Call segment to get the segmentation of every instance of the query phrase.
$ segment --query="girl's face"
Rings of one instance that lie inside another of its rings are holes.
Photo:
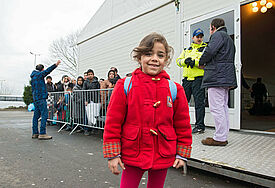
[[[108,77],[110,78],[108,79],[114,79],[115,77],[115,76],[114,72],[110,72]]]
[[[66,84],[69,80],[68,77],[64,77],[64,81]]]
[[[142,70],[144,73],[149,75],[154,76],[160,73],[163,69],[167,62],[167,56],[165,48],[163,44],[159,42],[155,42],[153,49],[140,57],[139,63],[141,64]]]
[[[82,85],[83,84],[83,80],[81,78],[77,80],[78,85]]]

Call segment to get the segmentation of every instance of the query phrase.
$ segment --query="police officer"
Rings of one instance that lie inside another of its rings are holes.
[[[184,88],[185,92],[188,102],[190,101],[192,93],[193,94],[195,105],[195,113],[196,119],[195,128],[193,128],[192,133],[204,133],[205,127],[204,121],[205,113],[205,90],[201,88],[202,79],[204,75],[204,70],[199,67],[199,60],[202,54],[204,49],[207,45],[203,40],[204,32],[199,28],[193,32],[192,42],[189,48],[185,48],[179,57],[176,62],[179,67],[183,67],[183,77],[184,77],[182,85]]]

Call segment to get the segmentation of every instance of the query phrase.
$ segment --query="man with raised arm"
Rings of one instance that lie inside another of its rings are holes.
[[[32,130],[32,137],[33,139],[37,138],[40,140],[45,140],[52,139],[52,136],[47,135],[46,132],[46,124],[48,116],[47,104],[46,100],[48,97],[48,93],[46,87],[45,80],[44,80],[46,76],[52,72],[61,62],[59,59],[56,63],[44,70],[44,66],[42,64],[38,64],[35,69],[30,75],[31,79],[32,92],[34,103],[35,108],[34,112]],[[38,120],[41,117],[40,133],[38,130]]]

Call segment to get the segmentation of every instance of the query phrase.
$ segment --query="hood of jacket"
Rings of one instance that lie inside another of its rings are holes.
[[[82,85],[82,86],[81,86],[77,84],[74,86],[74,89],[78,90],[82,90],[83,86],[83,83]]]
[[[35,70],[31,73],[30,77],[33,78],[34,76],[39,74],[41,72],[36,70]]]

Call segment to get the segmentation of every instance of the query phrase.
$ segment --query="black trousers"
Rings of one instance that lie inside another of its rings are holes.
[[[185,92],[188,102],[189,103],[192,94],[193,94],[195,105],[195,113],[196,121],[195,125],[200,128],[204,130],[205,128],[204,120],[205,114],[205,89],[202,89],[201,87],[202,79],[203,77],[201,75],[200,77],[196,77],[195,80],[187,80],[187,78],[183,79],[182,82],[183,82],[182,85],[184,88]]]

